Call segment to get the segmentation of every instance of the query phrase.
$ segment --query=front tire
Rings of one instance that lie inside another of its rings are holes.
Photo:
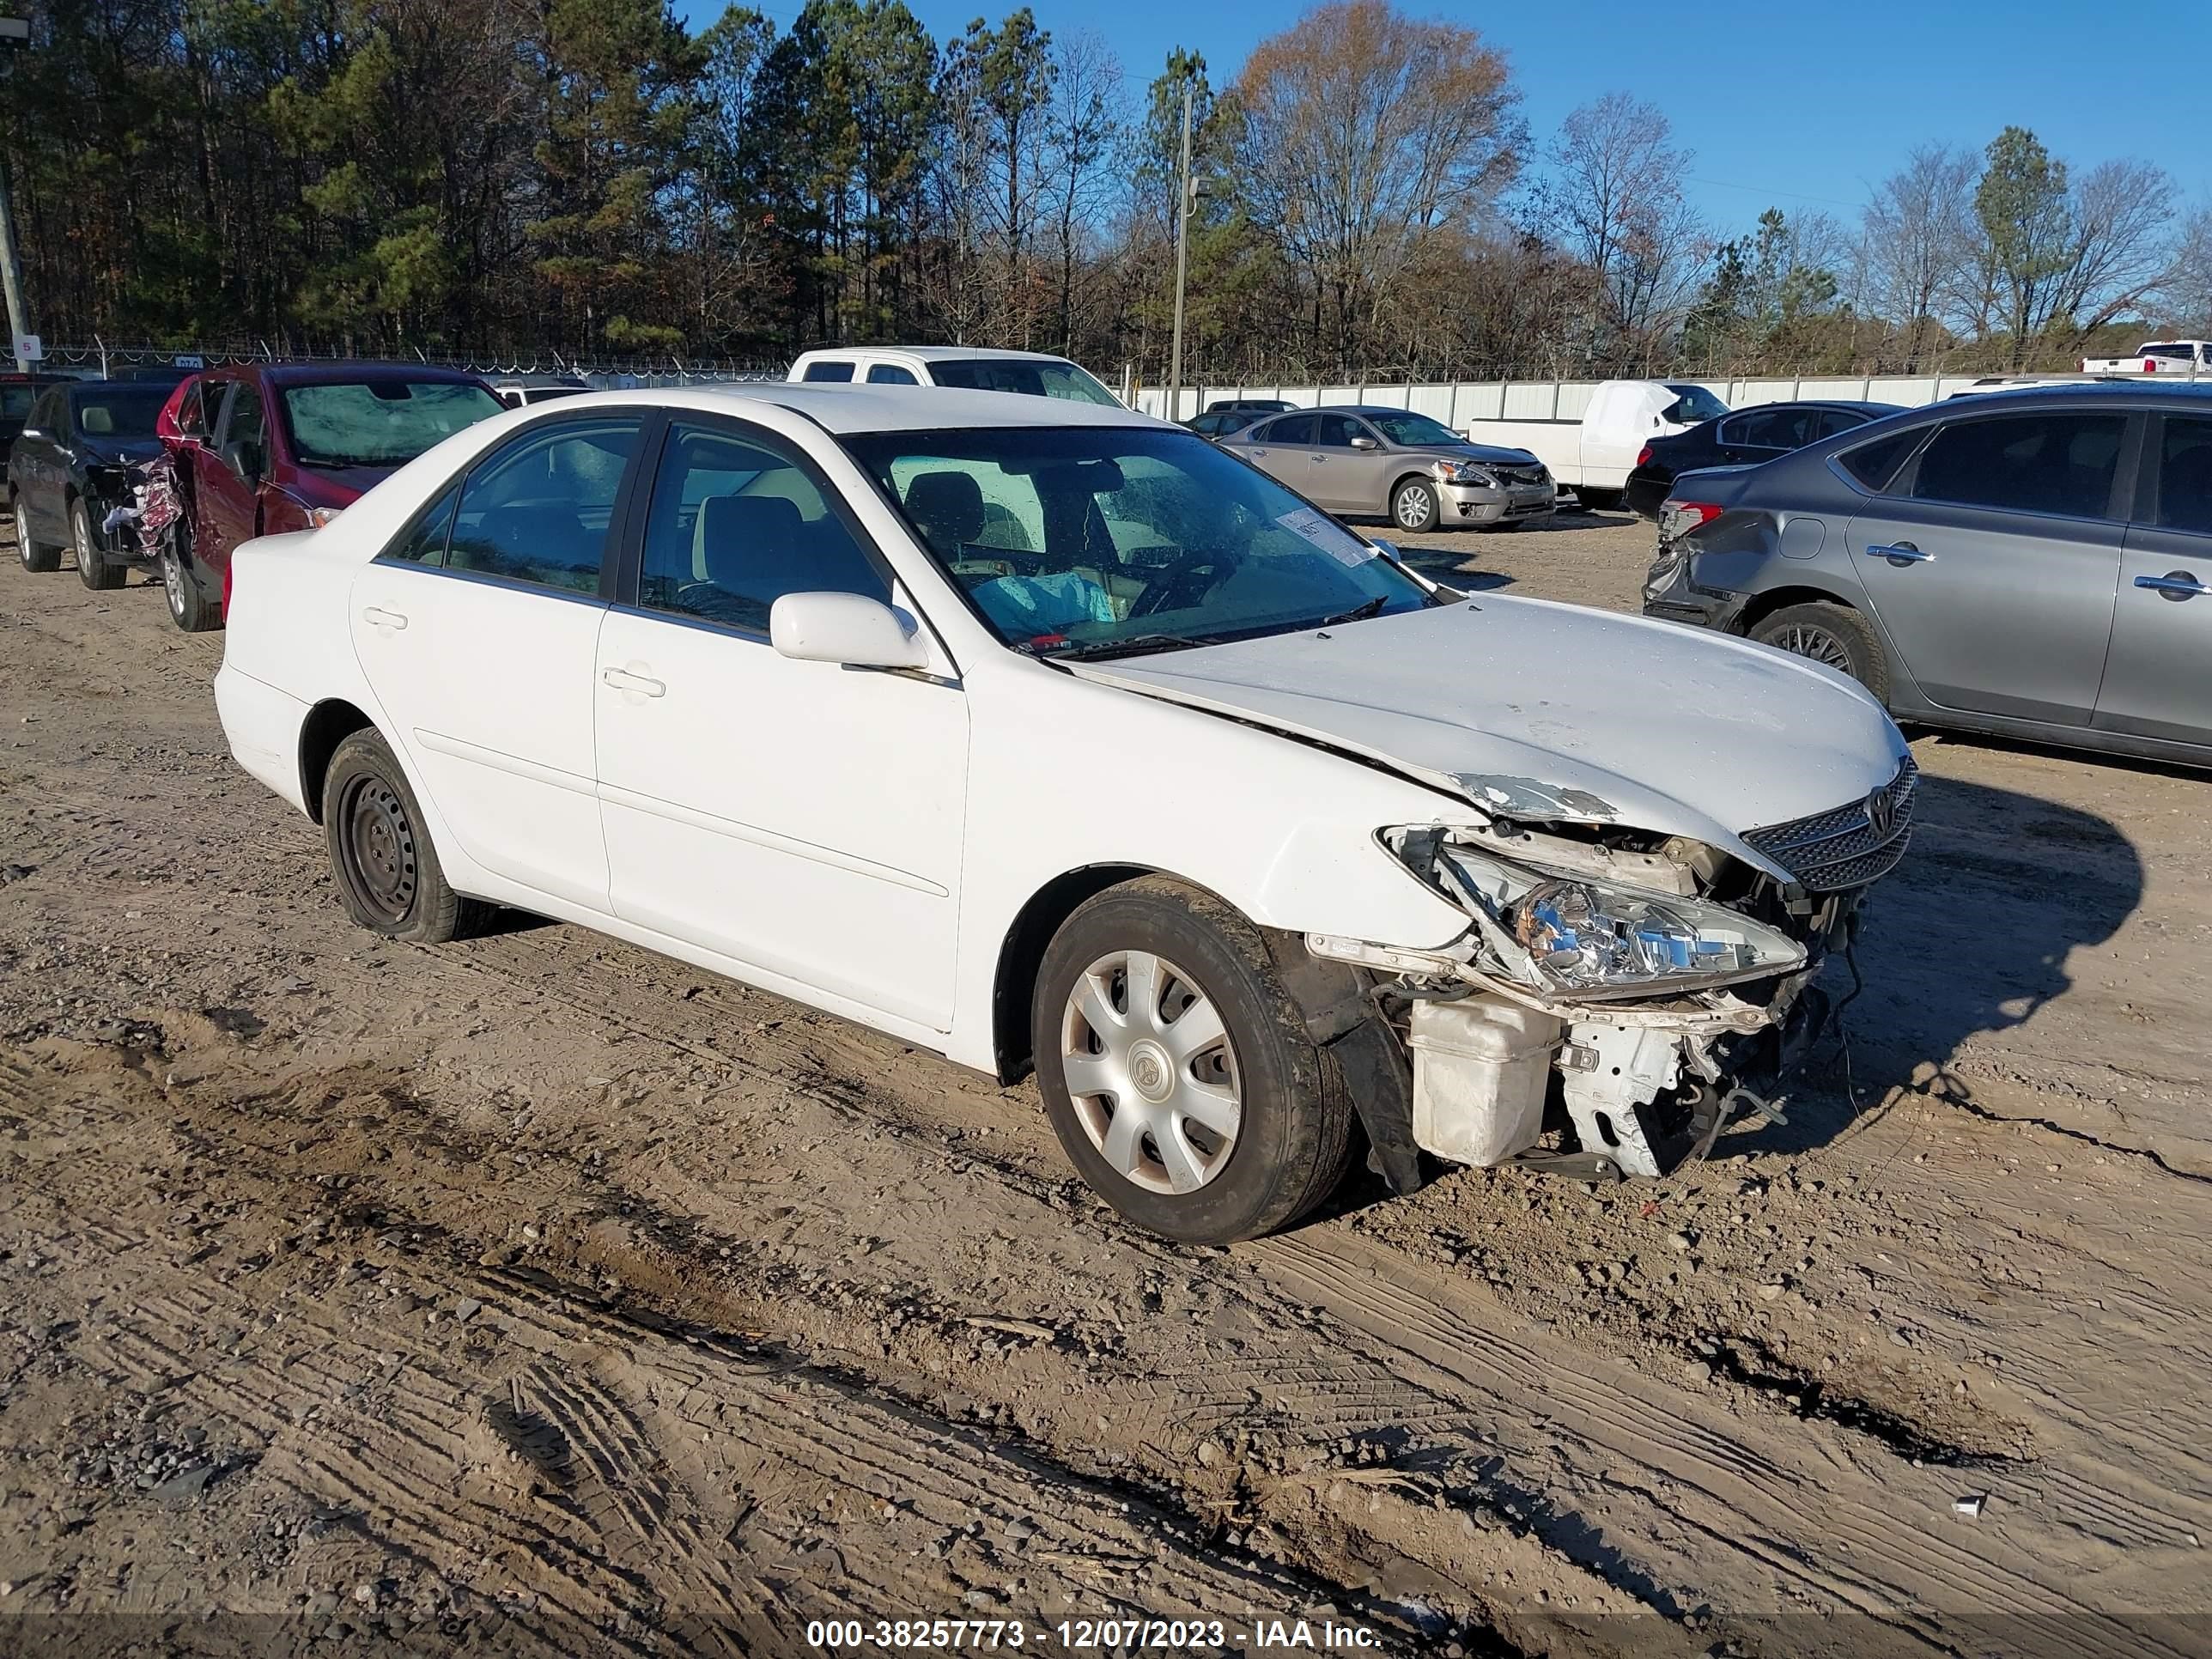
[[[110,562],[101,554],[94,543],[89,516],[82,498],[70,501],[70,514],[75,557],[82,586],[95,591],[108,591],[121,586],[126,576],[123,567]]]
[[[322,800],[324,827],[334,876],[348,913],[358,925],[388,938],[416,944],[441,945],[474,929],[489,907],[456,894],[446,880],[412,789],[385,738],[371,728],[350,734],[339,744],[326,770]]]
[[[1327,1197],[1342,1180],[1352,1146],[1352,1107],[1335,1062],[1314,1045],[1256,928],[1218,897],[1157,876],[1120,884],[1093,897],[1071,915],[1046,951],[1032,999],[1033,1048],[1048,1116],[1071,1163],[1099,1195],[1136,1224],[1184,1243],[1218,1245],[1256,1237],[1292,1224]]]
[[[36,541],[30,533],[27,514],[22,507],[20,496],[11,489],[9,499],[10,514],[18,545],[19,558],[25,570],[35,574],[48,574],[59,569],[61,550],[58,546]]]
[[[1576,486],[1576,495],[1585,511],[1594,513],[1615,511],[1621,507],[1624,497],[1624,490]]]
[[[1891,685],[1885,651],[1869,623],[1857,611],[1834,603],[1814,602],[1782,607],[1760,621],[1747,635],[1753,641],[1819,661],[1850,675],[1887,705]]]
[[[195,633],[211,630],[221,623],[220,608],[208,599],[172,539],[172,544],[164,546],[159,559],[166,603],[173,623],[182,632]]]
[[[1391,501],[1391,518],[1399,529],[1408,533],[1423,533],[1435,528],[1441,516],[1440,504],[1434,487],[1419,477],[1401,480],[1393,489]]]

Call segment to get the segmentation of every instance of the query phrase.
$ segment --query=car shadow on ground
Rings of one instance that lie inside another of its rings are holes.
[[[1869,894],[1856,958],[1864,988],[1844,1007],[1838,1029],[1815,1048],[1792,1093],[1788,1124],[1724,1139],[1723,1150],[1802,1152],[1828,1142],[1865,1112],[1881,1108],[1901,1087],[1914,1086],[1972,1109],[1975,1093],[1953,1061],[1974,1037],[2021,1025],[2074,987],[2073,952],[2109,942],[2142,902],[2145,876],[2137,848],[2117,825],[2088,811],[1981,783],[1923,773],[1916,802],[1913,844],[1902,865]],[[1821,984],[1840,1001],[1852,992],[1850,963],[1832,959]]]

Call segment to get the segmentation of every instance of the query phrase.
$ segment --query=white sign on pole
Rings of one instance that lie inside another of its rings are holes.
[[[43,360],[43,345],[40,336],[25,334],[14,337],[15,356],[22,362],[36,362]]]
[[[30,26],[27,20],[17,17],[0,17],[0,43],[27,43],[30,34]]]

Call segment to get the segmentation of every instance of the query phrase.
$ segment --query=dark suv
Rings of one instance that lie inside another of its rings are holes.
[[[1755,468],[1684,473],[1661,514],[1659,552],[1644,587],[1646,615],[1729,630],[1814,659],[1862,681],[1901,720],[2212,766],[2212,386],[2083,385],[1978,394],[1881,420]]]
[[[34,572],[57,569],[63,548],[71,549],[81,579],[88,588],[105,589],[119,586],[125,575],[123,550],[106,527],[110,512],[133,505],[135,483],[160,450],[155,424],[167,393],[162,386],[112,380],[89,380],[56,384],[41,392],[15,439],[6,465],[6,493],[23,566]]]

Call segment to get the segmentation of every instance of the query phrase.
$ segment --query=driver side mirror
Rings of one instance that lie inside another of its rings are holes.
[[[927,668],[930,656],[915,625],[883,602],[863,595],[836,592],[809,592],[785,594],[775,599],[770,614],[770,641],[777,653],[796,660],[834,663],[849,667],[891,670]]]
[[[1350,447],[1355,450],[1364,451],[1375,451],[1381,447],[1380,442],[1373,438],[1364,434],[1353,435],[1350,440]]]

